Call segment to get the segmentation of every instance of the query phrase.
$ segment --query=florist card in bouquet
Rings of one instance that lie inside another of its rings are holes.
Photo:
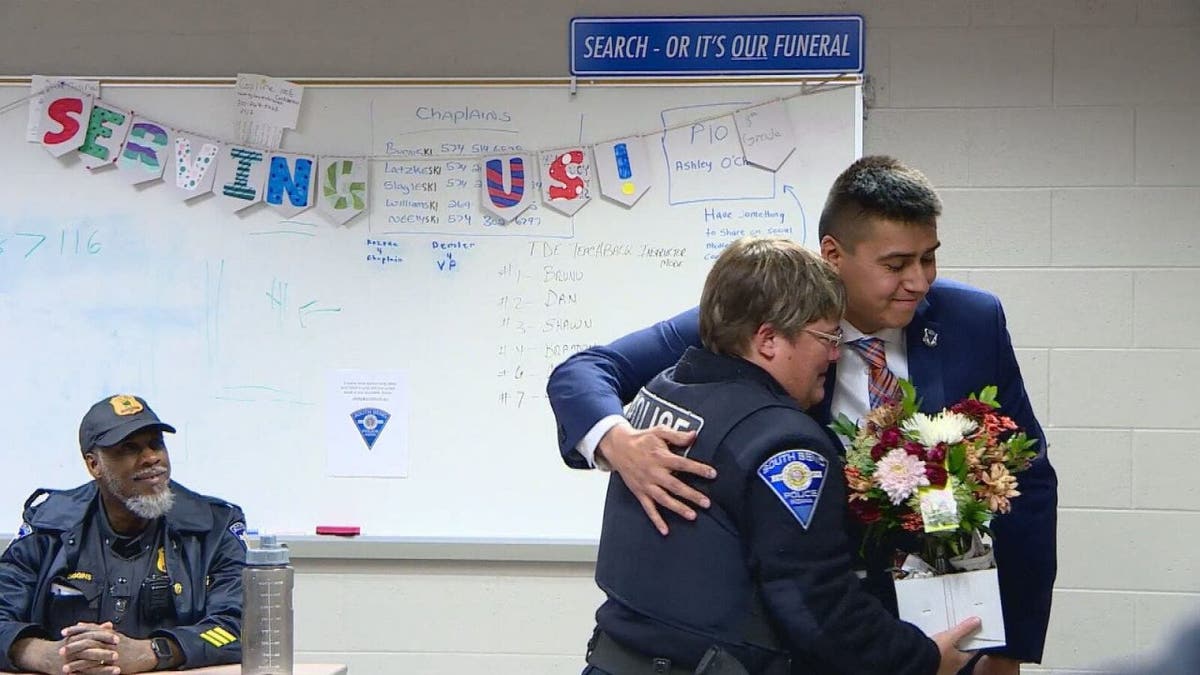
[[[992,386],[935,414],[921,413],[912,383],[900,380],[901,400],[888,402],[870,411],[858,426],[843,415],[830,426],[848,440],[845,471],[851,516],[865,527],[866,545],[901,549],[893,573],[901,619],[913,623],[931,636],[975,615],[982,620],[982,629],[959,645],[965,649],[1003,646],[1005,638],[997,575],[990,545],[990,524],[993,517],[1011,511],[1012,499],[1020,495],[1015,474],[1026,469],[1036,456],[1035,443],[1009,418],[998,413],[997,388]]]

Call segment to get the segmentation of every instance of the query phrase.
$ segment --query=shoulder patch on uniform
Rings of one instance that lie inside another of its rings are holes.
[[[246,544],[245,534],[247,529],[245,522],[239,520],[232,523],[228,526],[228,530],[245,548]]]
[[[16,533],[6,546],[10,546],[20,540],[33,533],[33,528],[26,522],[22,521],[22,522]]]
[[[805,449],[792,449],[776,453],[763,462],[757,470],[757,474],[772,490],[803,528],[807,529],[812,520],[823,486],[827,471],[828,460],[818,452]]]

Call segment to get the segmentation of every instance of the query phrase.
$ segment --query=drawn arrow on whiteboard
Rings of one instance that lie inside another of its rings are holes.
[[[807,240],[807,225],[805,211],[792,185],[784,184],[783,188],[783,192],[790,194],[792,198],[795,202],[800,212],[801,230],[801,236],[799,239],[800,243],[805,244]]]

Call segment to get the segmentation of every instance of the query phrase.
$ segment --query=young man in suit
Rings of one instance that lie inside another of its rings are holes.
[[[1042,452],[1031,468],[1019,476],[1022,494],[1009,514],[997,518],[993,525],[1008,645],[980,659],[973,669],[979,675],[1018,673],[1020,663],[1041,661],[1056,569],[1057,478],[1045,452],[1045,436],[1031,408],[1007,330],[1003,309],[997,297],[968,285],[936,279],[937,219],[941,213],[940,199],[924,175],[892,158],[879,156],[858,159],[835,180],[820,220],[820,254],[837,270],[847,289],[847,309],[842,325],[848,349],[827,379],[825,400],[808,412],[822,424],[842,413],[855,420],[894,392],[896,377],[912,380],[925,411],[934,412],[988,385],[997,385],[1002,411],[1042,444]],[[573,356],[552,372],[547,390],[558,424],[560,450],[567,465],[577,468],[600,466],[618,472],[662,535],[669,532],[659,506],[690,520],[696,518],[691,503],[707,509],[708,499],[672,474],[679,471],[713,478],[714,469],[672,453],[667,445],[687,446],[694,436],[664,428],[634,429],[621,417],[622,405],[656,374],[676,361],[688,346],[699,345],[698,312],[694,308],[664,322]]]
[[[596,613],[597,627],[589,644],[585,675],[724,674],[805,675],[954,675],[971,657],[953,645],[979,625],[975,617],[931,639],[913,625],[896,619],[863,589],[851,569],[851,545],[845,529],[846,489],[837,443],[805,411],[824,397],[826,367],[839,358],[841,337],[838,326],[845,304],[844,286],[829,265],[799,243],[783,238],[745,237],[731,243],[711,266],[699,304],[702,348],[690,347],[676,365],[657,376],[637,394],[627,413],[631,426],[643,428],[668,418],[674,427],[698,431],[688,455],[718,468],[719,477],[695,482],[712,499],[713,506],[663,539],[645,519],[640,505],[616,474],[610,477],[596,567],[596,582],[608,597]]]

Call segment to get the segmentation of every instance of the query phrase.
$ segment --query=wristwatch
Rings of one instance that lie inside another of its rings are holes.
[[[157,659],[157,664],[154,670],[163,670],[169,667],[173,656],[173,650],[169,638],[161,637],[153,637],[150,642],[152,650]]]

